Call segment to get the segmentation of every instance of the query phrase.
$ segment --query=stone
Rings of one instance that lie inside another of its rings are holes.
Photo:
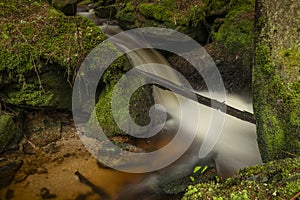
[[[21,114],[13,114],[5,113],[0,111],[0,153],[19,143],[23,136],[23,118],[22,120]]]
[[[51,0],[51,5],[60,10],[66,15],[68,16],[72,16],[76,15],[77,11],[77,6],[78,0]]]
[[[299,71],[300,67],[300,3],[297,1],[268,1],[256,0],[256,16],[255,23],[256,30],[255,35],[256,39],[255,44],[255,61],[253,69],[253,84],[254,106],[254,112],[257,122],[257,130],[259,147],[264,161],[268,161],[290,157],[294,155],[300,155],[300,84],[299,79],[300,75]]]
[[[22,161],[12,161],[6,160],[4,161],[0,161],[0,181],[1,179],[0,185],[0,189],[10,184],[15,176],[18,170],[19,170],[23,163]]]

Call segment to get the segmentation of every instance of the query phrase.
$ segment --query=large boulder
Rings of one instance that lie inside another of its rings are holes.
[[[2,35],[0,39],[0,100],[18,107],[23,107],[55,109],[71,109],[71,98],[72,86],[76,72],[87,54],[98,44],[104,40],[105,38],[100,29],[87,19],[80,17],[66,17],[63,13],[59,12],[48,4],[40,1],[20,0],[14,0],[6,3],[1,2],[1,6],[3,10],[0,15],[0,31]]]
[[[264,161],[272,160],[287,157],[293,155],[300,155],[300,83],[299,79],[300,59],[300,3],[297,1],[268,1],[256,0],[256,30],[255,53],[255,63],[253,72],[254,109],[257,122],[257,129],[259,146]]]

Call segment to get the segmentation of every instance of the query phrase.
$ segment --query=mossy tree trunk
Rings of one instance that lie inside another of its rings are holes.
[[[254,110],[257,121],[257,128],[259,147],[264,161],[283,158],[294,154],[300,156],[300,75],[299,71],[300,67],[300,1],[292,1],[280,0],[276,1],[270,0],[256,0],[256,9],[255,26],[256,30],[255,47],[255,61],[253,73]]]

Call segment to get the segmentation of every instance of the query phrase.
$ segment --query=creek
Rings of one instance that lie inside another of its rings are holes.
[[[1,160],[12,162],[22,160],[22,166],[13,179],[12,184],[0,190],[0,199],[102,199],[106,200],[127,199],[141,199],[145,200],[168,199],[181,199],[184,188],[191,182],[188,174],[192,174],[197,181],[201,182],[202,174],[193,175],[193,168],[199,165],[211,167],[204,176],[215,177],[216,173],[223,178],[231,176],[238,170],[246,166],[261,163],[260,154],[257,147],[255,125],[230,116],[226,115],[222,134],[212,152],[204,159],[199,159],[198,153],[213,112],[211,108],[194,102],[181,96],[154,86],[153,93],[155,103],[161,104],[170,115],[165,127],[166,134],[161,134],[157,139],[141,142],[135,146],[148,150],[159,149],[169,143],[173,138],[173,133],[177,131],[179,122],[183,123],[183,132],[188,135],[193,131],[191,127],[198,126],[196,138],[185,154],[168,167],[149,173],[125,173],[105,167],[96,161],[85,148],[78,137],[70,115],[63,116],[63,120],[70,119],[60,124],[60,137],[46,146],[42,146],[37,142],[33,142],[32,138],[25,138],[20,146],[22,153],[9,152],[1,156]],[[152,49],[140,49],[127,54],[134,66],[138,66],[143,64],[154,63],[170,66],[165,57],[157,51]],[[251,94],[248,90],[237,94],[227,94],[226,104],[252,113]],[[80,11],[78,14],[92,20],[109,36],[122,31],[118,26],[105,24],[105,20],[97,18],[93,12]],[[152,65],[148,65],[141,68],[142,70],[164,78],[175,84],[181,84],[180,80],[174,72],[156,68]],[[181,137],[176,144],[176,148],[167,151],[158,159],[158,163],[184,150],[185,137]],[[119,46],[129,42],[136,43],[133,37],[126,37],[119,41]],[[33,124],[37,126],[37,121],[50,121],[38,115],[34,117]],[[180,117],[180,108],[184,109],[188,116],[184,118]],[[53,117],[55,123],[61,119],[55,113]],[[201,115],[193,115],[195,108],[200,110]],[[209,93],[204,90],[199,92],[205,96],[209,97]],[[124,138],[114,139],[123,143]],[[43,133],[39,138],[45,137]]]
[[[168,118],[164,127],[165,135],[159,138],[163,141],[163,145],[167,145],[177,131],[185,133],[175,143],[176,148],[172,148],[166,151],[156,162],[163,162],[170,157],[174,157],[179,152],[187,152],[174,163],[164,169],[159,170],[154,173],[148,174],[142,180],[139,184],[131,187],[125,186],[129,192],[132,188],[137,188],[142,191],[146,188],[154,188],[158,185],[174,181],[183,178],[193,171],[193,168],[198,165],[206,166],[214,160],[218,176],[224,179],[233,175],[238,170],[248,166],[262,163],[256,140],[256,125],[239,119],[229,115],[225,116],[223,127],[219,138],[212,150],[205,158],[199,159],[198,155],[199,149],[205,139],[205,133],[209,129],[210,121],[214,112],[210,107],[197,103],[187,98],[169,91],[154,86],[152,91],[155,103],[162,105],[168,114]],[[184,85],[182,81],[175,72],[161,66],[162,65],[171,67],[165,57],[154,49],[144,48],[126,53],[133,66],[145,72],[150,73],[158,77],[166,79],[176,85]],[[234,94],[226,93],[226,104],[243,111],[247,111],[253,113],[252,106],[251,91],[244,90]],[[78,14],[94,21],[108,37],[112,36],[123,31],[116,25],[110,25],[104,20],[97,18],[92,10],[89,12],[79,12]],[[130,35],[125,34],[114,42],[120,48],[126,49],[126,45],[140,45],[140,41]],[[187,144],[183,141],[192,136],[196,126],[196,137],[192,144],[186,149]],[[210,97],[210,93],[205,90],[199,92],[202,96]],[[151,168],[156,164],[151,163]],[[200,114],[194,111],[199,110]],[[147,165],[142,167],[147,169]],[[187,113],[185,116],[181,113]],[[157,145],[153,142],[151,145]]]

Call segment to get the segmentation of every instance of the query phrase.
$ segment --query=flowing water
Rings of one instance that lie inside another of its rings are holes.
[[[200,163],[204,165],[209,161],[215,160],[217,172],[220,177],[225,178],[233,175],[237,170],[249,165],[254,165],[262,162],[257,145],[256,136],[255,125],[241,120],[229,115],[226,115],[222,133],[212,152],[205,158],[200,160],[198,156],[199,149],[205,136],[206,131],[209,127],[209,125],[213,112],[211,108],[193,101],[187,98],[153,86],[153,94],[155,103],[163,106],[168,115],[168,119],[165,125],[166,137],[158,138],[162,140],[153,141],[143,144],[144,149],[159,148],[167,144],[173,138],[172,134],[178,132],[179,123],[181,127],[180,131],[186,135],[178,139],[181,141],[176,143],[176,148],[165,152],[160,159],[162,160],[168,157],[172,157],[179,152],[185,151],[184,145],[185,137],[190,137],[195,128],[192,127],[198,127],[196,131],[197,132],[196,139],[183,156],[170,166],[166,168],[152,173],[138,174],[125,173],[110,169],[97,166],[95,161],[83,148],[73,136],[68,141],[74,141],[74,144],[62,141],[62,148],[66,149],[66,153],[62,151],[49,157],[45,156],[45,160],[54,160],[55,162],[44,162],[43,166],[49,170],[46,174],[40,173],[34,174],[27,177],[26,181],[20,181],[14,185],[8,187],[0,193],[0,197],[4,197],[6,192],[13,188],[15,192],[14,196],[20,199],[38,199],[41,186],[45,185],[60,199],[164,199],[180,199],[180,195],[166,195],[154,192],[161,183],[167,183],[185,176],[192,171],[194,166]],[[151,49],[140,49],[127,54],[133,66],[138,66],[149,63],[156,63],[169,66],[165,58],[155,50]],[[227,94],[226,104],[237,108],[241,110],[252,112],[251,95],[246,90],[241,94]],[[181,81],[176,73],[165,68],[158,68],[153,64],[141,66],[140,68],[144,71],[148,72],[170,81],[175,84],[180,85]],[[79,14],[92,20],[109,36],[119,33],[122,30],[117,26],[113,26],[102,23],[105,21],[96,17],[93,12],[80,12]],[[120,47],[130,43],[137,43],[133,37],[124,35],[126,36],[117,42]],[[80,172],[86,179],[79,181],[73,172]],[[207,91],[199,91],[203,96],[210,96]],[[188,114],[181,118],[182,110]],[[71,148],[71,155],[77,155],[74,157],[65,155],[70,153]],[[75,145],[78,149],[72,149]],[[196,109],[199,113],[194,114]],[[58,160],[63,157],[62,161]]]
[[[209,154],[209,158],[215,161],[219,177],[226,178],[233,175],[238,169],[242,169],[246,166],[258,164],[262,162],[258,148],[256,138],[256,129],[255,125],[226,114],[223,130],[220,137],[211,154]],[[176,132],[178,128],[178,124],[182,123],[182,131],[188,136],[194,131],[194,127],[198,126],[196,140],[189,149],[190,154],[177,164],[173,166],[174,170],[182,170],[184,175],[186,170],[190,170],[199,160],[197,153],[205,136],[206,131],[209,127],[210,120],[213,112],[211,108],[198,103],[169,91],[163,90],[154,86],[153,93],[155,103],[162,105],[170,116],[164,128],[169,132]],[[156,63],[168,66],[170,66],[163,56],[153,49],[140,49],[126,54],[130,59],[133,66],[138,66],[149,63]],[[226,100],[226,104],[241,110],[252,112],[251,93],[244,91],[239,94],[227,94]],[[175,84],[180,85],[182,84],[177,75],[173,72],[161,67],[155,67],[154,64],[150,64],[139,67],[144,71],[151,73],[157,76],[168,80]],[[128,45],[136,44],[138,46],[139,41],[137,41],[130,35],[124,37],[115,41],[119,47],[124,48]],[[114,35],[122,30],[118,27],[105,24],[100,26],[104,33],[108,36]],[[93,13],[83,13],[84,16],[94,20]],[[186,117],[181,117],[182,109],[191,114]],[[175,151],[169,151],[165,156],[174,156]],[[202,95],[209,96],[208,91],[199,91]],[[200,115],[193,114],[195,109],[199,109]],[[172,175],[165,175],[165,178],[172,180]],[[177,144],[177,148],[181,150],[182,142]],[[166,169],[159,173],[165,174],[170,169]],[[160,174],[155,177],[161,181]],[[183,137],[180,141],[184,141]]]

